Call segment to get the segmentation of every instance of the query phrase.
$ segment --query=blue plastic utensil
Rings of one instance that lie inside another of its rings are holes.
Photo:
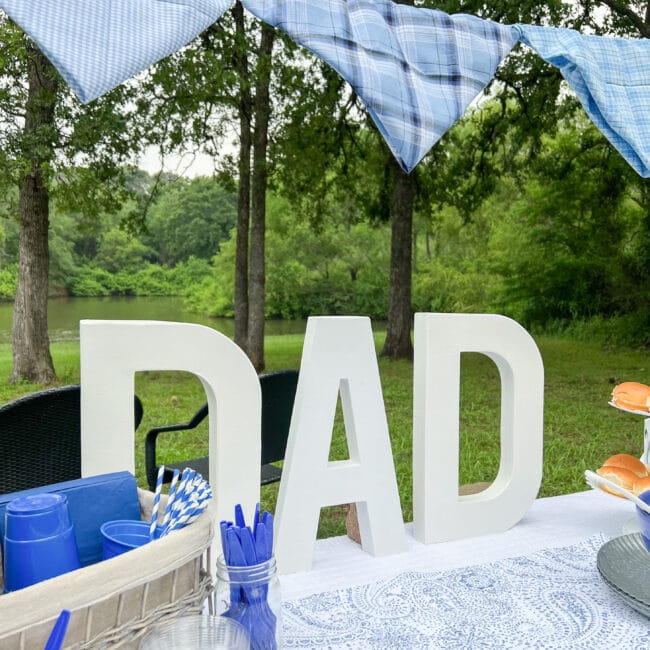
[[[260,522],[260,505],[259,501],[256,505],[255,510],[253,526],[253,534],[255,537],[257,530],[258,525]]]
[[[259,560],[256,555],[255,544],[253,534],[249,527],[239,529],[239,533],[240,541],[245,560],[245,565],[250,566],[257,564]]]
[[[235,523],[238,527],[243,528],[246,526],[245,519],[243,511],[241,504],[236,504],[235,509]]]
[[[246,525],[242,506],[238,503],[235,507],[235,522],[221,521],[220,526],[224,558],[227,565],[231,567],[230,608],[222,614],[244,625],[250,633],[252,650],[274,650],[278,647],[275,639],[277,620],[268,603],[268,582],[259,582],[259,565],[269,561],[272,555],[273,537],[273,517],[267,511],[263,514],[260,522],[260,504],[256,505],[252,528]],[[250,575],[245,568],[251,567]]]
[[[257,527],[257,530],[255,534],[255,538],[256,554],[258,562],[264,562],[269,560],[271,555],[268,549],[268,541],[267,537],[266,526],[264,523],[260,522]]]
[[[63,646],[63,642],[66,634],[70,616],[70,611],[65,609],[61,611],[44,647],[44,650],[60,650]]]
[[[273,552],[273,544],[274,522],[274,518],[272,514],[265,512],[262,521],[265,525],[267,534],[268,550],[267,548],[268,557],[270,558]]]
[[[236,532],[230,522],[221,522],[222,538],[225,559],[228,566],[243,566],[243,555],[239,555],[241,549]],[[236,618],[238,613],[241,608],[243,600],[243,594],[239,585],[232,584],[230,588],[230,605],[229,610],[223,614],[231,618]]]

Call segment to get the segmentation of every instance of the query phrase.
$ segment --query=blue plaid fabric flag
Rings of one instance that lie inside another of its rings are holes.
[[[83,102],[89,102],[152,64],[184,46],[215,21],[233,4],[233,0],[0,0],[0,6],[36,43]]]
[[[449,15],[440,11],[417,8],[384,0],[243,0],[244,7],[260,19],[283,30],[297,42],[330,64],[356,91],[403,169],[409,172],[463,113],[471,102],[491,80],[498,65],[511,50],[518,38],[517,29],[468,15]]]
[[[559,68],[563,76],[576,94],[590,118],[632,167],[643,177],[650,177],[650,39],[633,40],[584,35],[572,30],[523,25],[518,27],[522,40],[548,62]]]

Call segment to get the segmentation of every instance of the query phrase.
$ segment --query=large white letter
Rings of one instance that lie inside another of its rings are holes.
[[[252,515],[260,494],[261,434],[261,389],[254,367],[240,348],[227,337],[210,328],[195,324],[150,321],[105,321],[83,320],[80,325],[81,380],[82,476],[125,470],[134,472],[134,422],[133,401],[135,372],[147,370],[182,370],[197,374],[206,392],[209,409],[209,473],[214,495],[210,510],[217,521],[224,519],[233,520],[235,503],[241,503],[247,515]],[[220,549],[219,535],[215,535],[214,549]]]
[[[538,349],[529,334],[513,320],[497,315],[415,314],[413,481],[414,535],[420,542],[429,543],[504,531],[519,521],[535,499],[541,482],[543,443],[543,365]],[[501,376],[501,458],[497,477],[490,487],[478,494],[458,497],[460,355],[463,351],[480,352],[495,361]]]
[[[363,549],[374,555],[385,555],[406,550],[406,542],[375,350],[369,318],[360,317],[318,317],[308,319],[300,372],[277,507],[277,532],[276,557],[282,574],[310,569],[321,507],[356,502]],[[328,461],[338,396],[340,392],[350,460],[332,462]]]

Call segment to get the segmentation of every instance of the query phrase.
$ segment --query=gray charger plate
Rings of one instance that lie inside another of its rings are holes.
[[[650,554],[646,548],[640,533],[635,533],[615,538],[605,543],[600,549],[597,556],[597,567],[606,584],[616,593],[631,607],[642,614],[650,618]]]

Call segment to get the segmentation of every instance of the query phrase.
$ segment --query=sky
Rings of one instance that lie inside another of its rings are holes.
[[[188,153],[184,156],[172,155],[166,156],[164,162],[164,170],[184,177],[191,178],[198,176],[212,176],[214,172],[213,159],[203,154]],[[152,146],[145,153],[141,158],[136,161],[137,166],[150,174],[157,174],[163,167],[163,162],[160,157],[158,147]]]

